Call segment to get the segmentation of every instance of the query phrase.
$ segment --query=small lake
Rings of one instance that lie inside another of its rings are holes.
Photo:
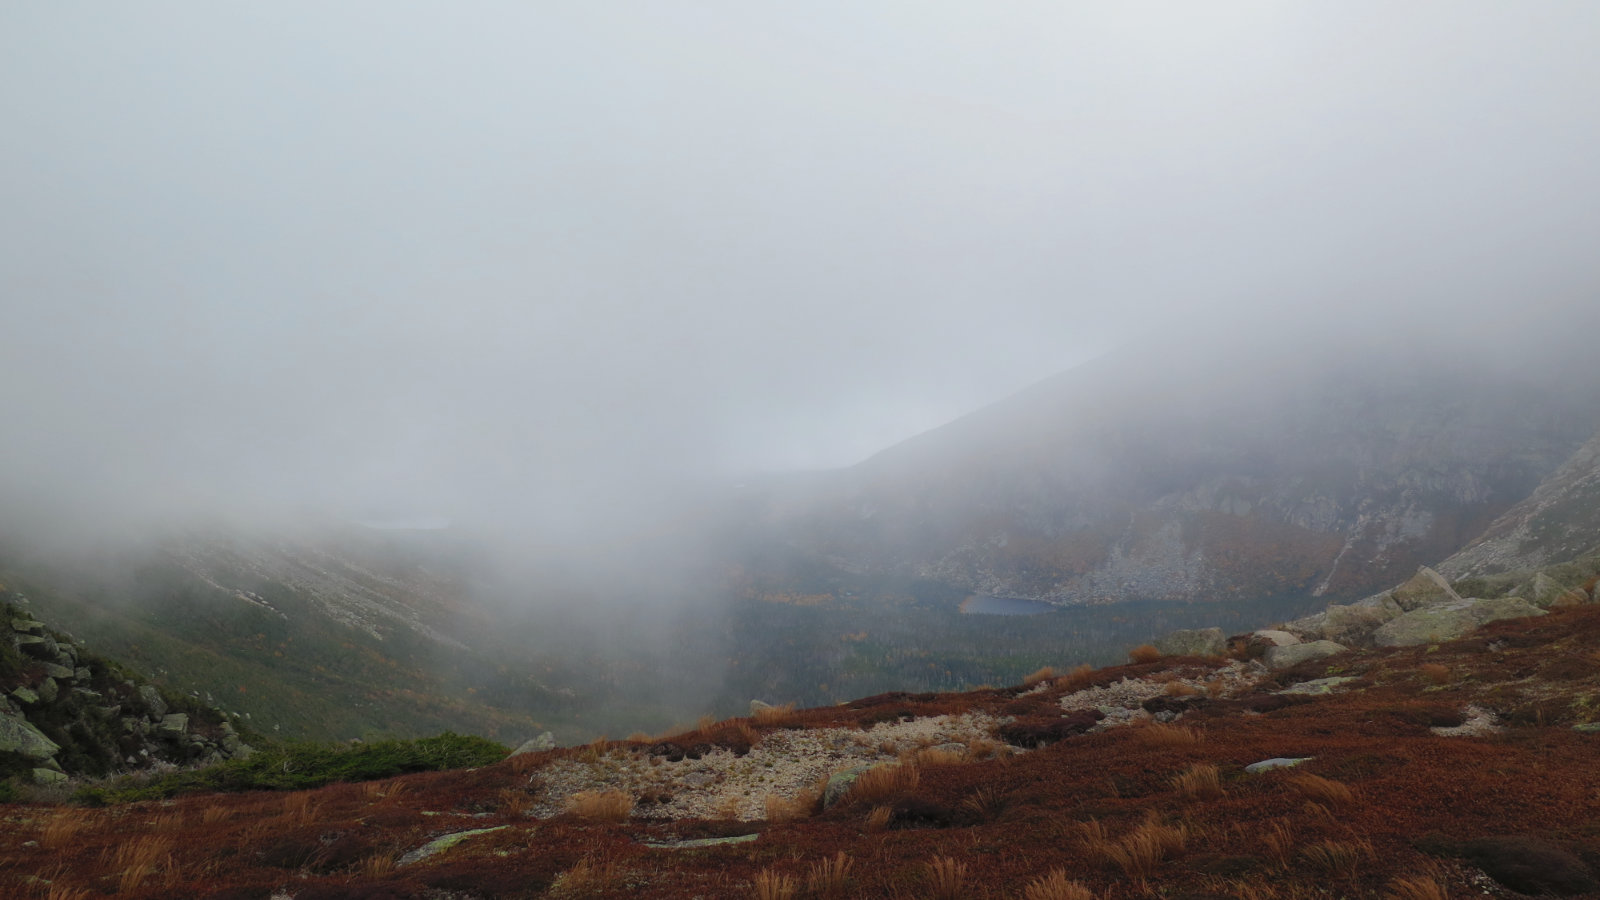
[[[964,614],[1018,616],[1035,615],[1059,610],[1057,606],[1041,601],[1023,598],[971,595],[960,604],[959,611]]]

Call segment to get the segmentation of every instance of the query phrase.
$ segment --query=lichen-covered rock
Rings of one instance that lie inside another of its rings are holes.
[[[1260,761],[1246,766],[1244,771],[1249,774],[1255,774],[1280,768],[1287,768],[1294,767],[1314,759],[1314,757],[1290,758],[1279,757]]]
[[[37,784],[46,786],[63,785],[69,781],[69,776],[64,773],[54,769],[39,767],[32,770],[33,781]]]
[[[37,690],[39,698],[43,703],[53,703],[59,698],[60,690],[58,683],[52,678],[47,677],[40,684]]]
[[[1433,569],[1424,566],[1410,579],[1390,592],[1390,597],[1402,611],[1410,611],[1429,606],[1458,601],[1462,599],[1451,587],[1448,581]]]
[[[157,721],[167,714],[168,706],[158,690],[152,685],[144,684],[137,687],[137,692],[151,710],[151,714]]]
[[[546,731],[520,745],[509,756],[515,756],[554,749],[557,746],[552,732]]]
[[[159,723],[157,731],[162,735],[169,737],[178,737],[184,735],[188,728],[188,715],[181,713],[175,713],[164,716]]]
[[[1400,607],[1386,592],[1348,605],[1332,605],[1322,612],[1286,624],[1283,629],[1298,634],[1309,640],[1326,640],[1347,643],[1360,643],[1378,627],[1403,613]]]
[[[1155,640],[1152,644],[1165,656],[1219,656],[1224,652],[1226,645],[1225,635],[1219,627],[1194,630],[1178,630]]]
[[[1489,622],[1506,619],[1547,615],[1544,611],[1520,598],[1499,598],[1495,599],[1469,599],[1409,612],[1385,624],[1373,633],[1373,642],[1379,647],[1405,647],[1454,640]]]
[[[1261,629],[1251,633],[1252,638],[1258,639],[1262,642],[1271,646],[1288,646],[1302,642],[1298,636],[1286,631],[1270,629]]]
[[[860,775],[873,767],[869,765],[859,765],[832,774],[828,777],[823,794],[823,807],[828,808],[844,798],[849,792]]]
[[[1262,660],[1271,669],[1286,669],[1307,661],[1325,658],[1349,650],[1346,646],[1330,640],[1319,640],[1311,642],[1270,648]]]
[[[1546,610],[1554,605],[1572,590],[1567,586],[1562,584],[1543,571],[1534,576],[1531,586],[1531,592],[1532,604]]]
[[[60,750],[59,746],[48,738],[27,721],[18,716],[0,715],[0,752],[17,753],[30,760],[40,762],[50,759]]]
[[[504,825],[487,828],[476,829],[448,834],[435,838],[424,845],[403,855],[397,862],[397,866],[406,866],[428,858],[451,848],[469,837],[503,830],[509,827]]]

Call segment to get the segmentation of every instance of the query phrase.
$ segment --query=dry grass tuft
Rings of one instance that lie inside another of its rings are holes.
[[[618,791],[606,791],[602,792],[584,791],[571,795],[566,801],[566,811],[586,821],[598,823],[616,823],[626,821],[634,806],[634,799],[628,794]]]
[[[579,754],[579,759],[586,763],[597,764],[602,760],[608,751],[609,741],[605,736],[599,736],[586,745]]]
[[[623,870],[615,863],[598,863],[589,857],[585,857],[568,870],[560,874],[550,888],[550,894],[554,896],[586,896],[604,891],[617,885],[622,880]]]
[[[928,882],[929,896],[937,900],[959,900],[964,896],[966,882],[967,868],[965,864],[949,857],[936,857],[925,865]]]
[[[920,781],[920,772],[916,766],[904,764],[890,764],[877,766],[860,774],[852,785],[849,794],[852,798],[865,802],[873,803],[915,790]]]
[[[1209,680],[1205,683],[1205,691],[1208,697],[1214,699],[1222,698],[1226,690],[1227,684],[1226,678],[1216,677]]]
[[[740,720],[734,726],[736,732],[739,738],[745,745],[753,747],[760,742],[761,734],[748,721]]]
[[[544,753],[530,752],[510,757],[508,761],[509,767],[513,773],[520,775],[528,774],[539,767],[543,760]]]
[[[908,761],[911,765],[921,767],[951,766],[964,764],[971,761],[965,752],[932,748],[922,748],[909,755],[908,760],[903,760],[902,764]]]
[[[885,830],[892,819],[893,811],[889,805],[879,805],[874,807],[867,817],[865,823],[868,830],[874,832]]]
[[[67,845],[83,830],[88,826],[89,818],[87,811],[79,809],[57,811],[45,823],[40,839],[40,846],[45,849],[57,849]]]
[[[1185,797],[1191,799],[1215,799],[1226,795],[1221,783],[1218,768],[1214,765],[1197,763],[1172,778],[1171,783],[1174,788]]]
[[[514,788],[505,788],[498,791],[499,809],[503,814],[513,816],[522,816],[533,799],[526,790]]]
[[[1354,794],[1346,784],[1307,773],[1288,776],[1285,781],[1305,799],[1326,806],[1338,806],[1348,804],[1354,801]]]
[[[1129,878],[1138,881],[1146,879],[1163,860],[1181,854],[1187,846],[1189,831],[1185,824],[1165,825],[1152,818],[1129,831],[1121,839],[1111,840],[1099,822],[1093,820],[1080,826],[1085,853],[1103,865],[1119,869]]]
[[[799,888],[795,878],[768,868],[756,874],[754,881],[754,895],[757,900],[792,900]]]
[[[1095,678],[1095,669],[1088,664],[1080,664],[1058,680],[1056,685],[1068,692],[1078,691],[1091,685]]]
[[[149,824],[152,831],[172,831],[180,829],[183,823],[183,816],[181,812],[173,812],[155,817]]]
[[[999,817],[1010,806],[1010,801],[1004,794],[992,787],[985,786],[978,789],[972,794],[964,798],[959,805],[969,810],[985,821],[991,821]]]
[[[706,714],[699,717],[695,724],[695,730],[702,736],[710,735],[719,721],[714,715]]]
[[[1442,685],[1450,683],[1453,679],[1453,673],[1448,667],[1437,663],[1427,663],[1419,667],[1419,671],[1426,680],[1436,685]]]
[[[288,828],[308,824],[316,818],[317,808],[311,793],[302,791],[289,794],[284,797],[280,814],[276,821],[277,827]]]
[[[797,721],[794,703],[790,703],[779,706],[769,706],[757,709],[751,717],[758,726],[777,727],[793,724]]]
[[[1148,747],[1166,749],[1198,746],[1203,740],[1203,734],[1196,729],[1189,727],[1165,724],[1153,724],[1136,728],[1131,731],[1139,742]]]
[[[1032,881],[1024,888],[1024,900],[1095,900],[1094,894],[1083,884],[1068,879],[1063,868],[1055,868],[1046,875]]]
[[[1448,891],[1439,885],[1433,878],[1425,876],[1400,877],[1389,885],[1385,900],[1448,900]]]
[[[132,892],[148,877],[165,868],[169,872],[175,871],[175,865],[171,855],[172,843],[168,838],[147,836],[128,840],[107,851],[103,857],[111,869],[119,871],[118,890],[122,893]]]
[[[839,851],[831,860],[825,859],[812,864],[809,869],[805,885],[809,894],[827,897],[835,896],[844,891],[848,884],[853,861],[851,857],[843,851]]]
[[[50,883],[44,900],[89,900],[91,893],[87,888],[75,888],[64,885],[58,881]]]
[[[1201,693],[1201,689],[1181,680],[1174,680],[1166,683],[1164,689],[1164,693],[1169,696],[1178,697],[1185,697],[1197,695]]]
[[[358,871],[364,878],[377,879],[384,877],[394,870],[396,860],[392,855],[384,853],[377,853],[363,859],[358,866]]]
[[[1301,855],[1309,865],[1327,875],[1349,878],[1356,877],[1361,864],[1373,856],[1373,849],[1370,844],[1364,841],[1324,841],[1308,846],[1301,851]]]
[[[1294,849],[1296,842],[1292,831],[1288,823],[1282,820],[1275,820],[1262,831],[1262,839],[1268,851],[1280,866],[1286,866]]]
[[[206,825],[215,825],[232,818],[233,811],[229,806],[216,805],[206,807],[202,815],[202,823]]]
[[[817,807],[820,793],[813,789],[801,791],[793,797],[783,797],[779,795],[768,795],[764,800],[764,804],[767,821],[773,823],[783,823],[809,818]]]
[[[1142,644],[1132,649],[1129,653],[1130,660],[1134,663],[1142,664],[1155,662],[1162,657],[1161,652],[1151,644]]]
[[[1024,677],[1022,684],[1025,687],[1032,687],[1046,681],[1054,678],[1056,673],[1052,667],[1048,666],[1044,666]]]

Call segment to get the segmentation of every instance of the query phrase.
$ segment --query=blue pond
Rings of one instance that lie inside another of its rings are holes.
[[[1023,598],[972,595],[962,602],[959,608],[962,614],[1022,616],[1039,614],[1058,610],[1056,606],[1040,601]]]

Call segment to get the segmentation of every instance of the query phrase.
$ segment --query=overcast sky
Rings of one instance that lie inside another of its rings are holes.
[[[1060,370],[1164,328],[1246,333],[1328,309],[1379,328],[1476,316],[1496,328],[1534,306],[1593,307],[1600,227],[1600,6],[1583,2],[1098,3],[638,2],[50,3],[0,4],[0,481],[40,497],[117,509],[304,502],[342,511],[566,517],[683,477],[846,464]]]

